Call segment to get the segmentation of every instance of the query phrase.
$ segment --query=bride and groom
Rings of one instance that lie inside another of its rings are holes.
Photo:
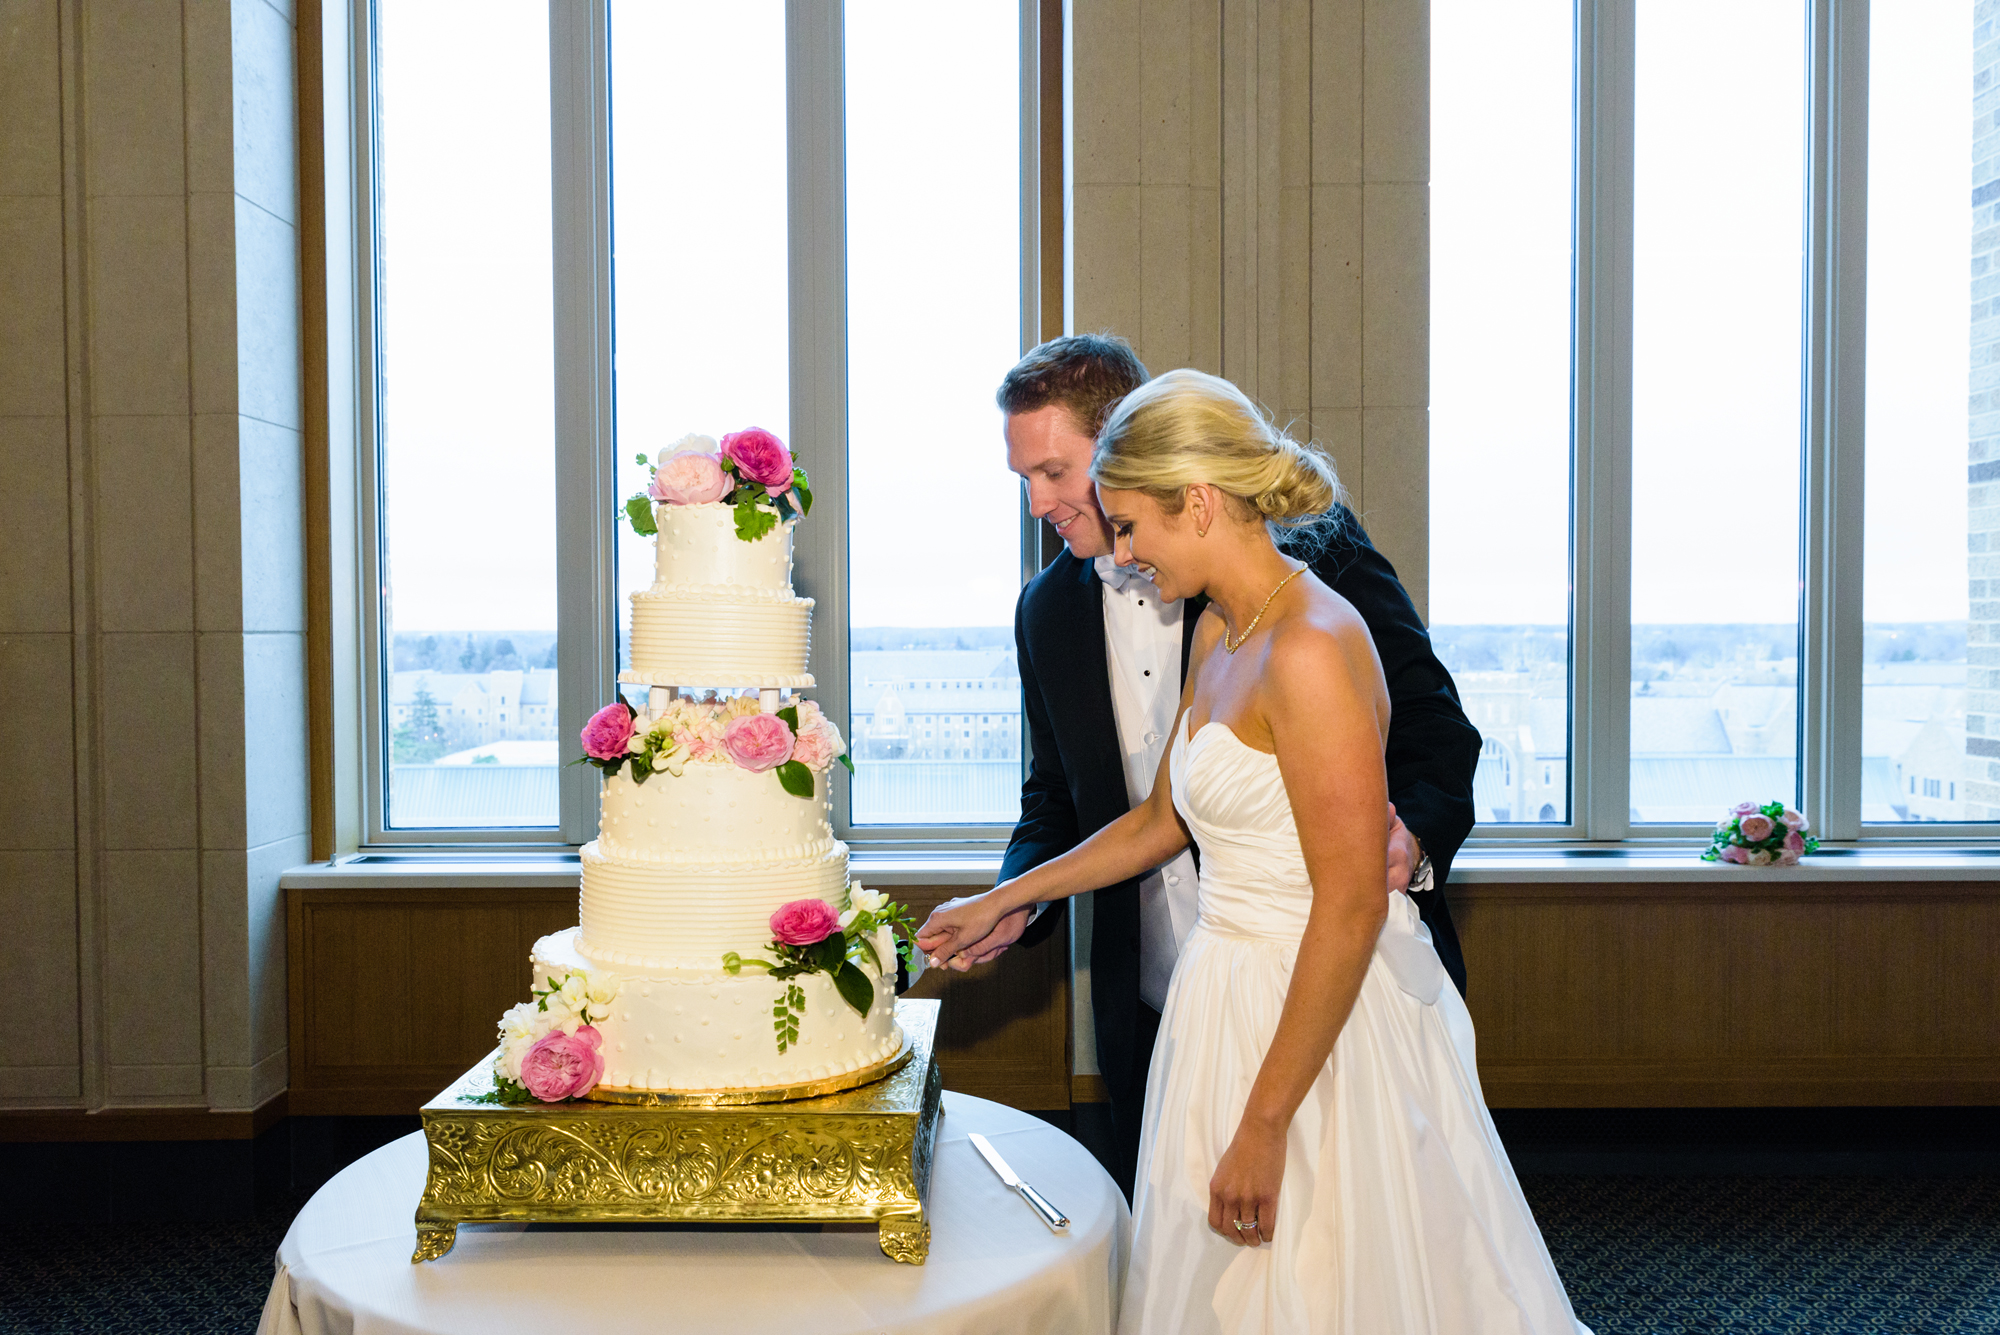
[[[1093,1003],[1114,1118],[1136,1161],[1134,1244],[1120,1328],[1128,1331],[1581,1332],[1481,1100],[1456,942],[1435,885],[1470,825],[1470,777],[1479,744],[1400,587],[1343,506],[1329,461],[1284,436],[1231,384],[1183,370],[1152,379],[1117,340],[1085,336],[1042,345],[1003,384],[1011,465],[1027,479],[1035,513],[1054,522],[1068,550],[1023,591],[1016,634],[1035,760],[1001,883],[989,893],[940,907],[917,938],[933,961],[962,969],[993,959],[1023,935],[1049,932],[1066,897],[1094,889]]]

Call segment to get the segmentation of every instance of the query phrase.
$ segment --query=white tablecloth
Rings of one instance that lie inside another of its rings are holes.
[[[258,1335],[403,1335],[407,1332],[544,1335],[564,1331],[667,1331],[836,1335],[844,1333],[1108,1332],[1115,1323],[1130,1235],[1130,1214],[1115,1184],[1081,1145],[1041,1120],[985,1100],[946,1092],[928,1204],[933,1237],[926,1266],[893,1263],[880,1252],[873,1226],[755,1232],[600,1226],[531,1229],[519,1224],[460,1225],[454,1251],[434,1262],[412,1265],[414,1211],[424,1186],[428,1156],[421,1132],[391,1143],[349,1166],[312,1197],[285,1237]],[[1068,1214],[1073,1225],[1057,1236],[984,1164],[966,1138],[974,1130],[986,1135],[1019,1173]]]

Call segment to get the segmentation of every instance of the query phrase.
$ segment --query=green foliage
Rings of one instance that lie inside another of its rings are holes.
[[[758,497],[746,495],[735,503],[735,528],[738,538],[744,541],[755,541],[771,531],[779,523],[776,511],[762,507],[758,502]]]
[[[475,1101],[505,1104],[517,1104],[533,1102],[533,1096],[519,1083],[504,1077],[496,1076],[494,1092],[490,1096],[484,1095],[478,1097]]]
[[[837,762],[846,768],[850,775],[855,774],[855,767],[850,755],[844,752],[836,757]]]
[[[802,514],[809,515],[813,504],[813,499],[810,481],[804,469],[795,467],[793,474],[793,489],[798,492],[802,509]]]
[[[872,980],[854,963],[844,960],[833,976],[833,982],[843,1000],[859,1015],[865,1017],[874,999],[874,986]]]
[[[631,496],[625,503],[624,510],[635,533],[644,536],[656,535],[657,529],[651,500],[644,492]]]
[[[391,763],[406,764],[429,764],[445,753],[448,745],[445,730],[436,700],[425,688],[419,687],[413,699],[404,725],[395,730],[391,738]]]
[[[776,768],[776,774],[785,792],[798,797],[810,798],[814,791],[814,777],[808,767],[797,761],[787,761]]]
[[[788,983],[784,994],[773,1006],[774,1027],[779,1053],[783,1053],[798,1040],[799,1022],[806,1012],[806,1001],[803,989],[794,983]]]

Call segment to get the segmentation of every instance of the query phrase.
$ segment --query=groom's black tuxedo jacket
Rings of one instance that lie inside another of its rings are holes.
[[[1022,796],[1022,812],[1004,859],[1002,878],[1012,878],[1069,850],[1129,810],[1106,659],[1101,586],[1091,563],[1064,552],[1022,590],[1016,612],[1017,651],[1033,758]],[[1393,706],[1386,760],[1389,798],[1432,860],[1437,890],[1414,896],[1443,963],[1462,993],[1465,986],[1463,956],[1444,901],[1444,885],[1453,857],[1474,824],[1473,777],[1482,739],[1463,713],[1452,679],[1432,651],[1427,632],[1389,562],[1373,548],[1358,520],[1342,506],[1317,552],[1300,552],[1318,577],[1357,608],[1373,635]],[[1140,911],[1136,880],[1095,892],[1090,967],[1099,1066],[1115,1100],[1144,1077],[1136,1036],[1139,1015]],[[1066,901],[1056,901],[1023,934],[1027,945],[1043,940],[1060,925]],[[1184,609],[1182,675],[1185,679],[1194,629],[1207,600],[1196,598]]]

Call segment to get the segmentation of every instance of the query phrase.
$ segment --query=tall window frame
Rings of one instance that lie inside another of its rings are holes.
[[[1870,0],[1799,0],[1806,16],[1806,116],[1803,242],[1798,733],[1795,757],[1799,801],[1822,839],[1883,845],[1992,842],[2000,828],[1975,822],[1863,822],[1863,559],[1868,207]],[[1479,823],[1474,841],[1489,846],[1684,843],[1707,835],[1706,825],[1632,822],[1630,808],[1634,214],[1637,0],[1576,0],[1575,33],[1572,332],[1570,821],[1563,823]]]
[[[609,0],[549,0],[554,273],[558,736],[573,738],[617,688],[616,485],[613,380]],[[812,468],[816,513],[796,534],[795,584],[816,603],[809,669],[820,684],[809,693],[849,735],[848,527],[844,57],[844,0],[785,0],[791,443]],[[424,849],[555,851],[580,845],[596,835],[598,775],[585,766],[560,770],[558,825],[522,828],[392,828],[387,819],[388,708],[383,579],[378,103],[374,0],[352,0],[355,385],[361,736],[359,832],[363,850]],[[1020,344],[1022,351],[1063,328],[1063,5],[1060,0],[1017,0],[1020,48]],[[835,833],[862,846],[917,850],[999,848],[1011,827],[991,825],[851,825],[847,775],[837,767],[831,774]],[[1019,568],[1023,583],[1041,568],[1048,541],[1020,499]]]

